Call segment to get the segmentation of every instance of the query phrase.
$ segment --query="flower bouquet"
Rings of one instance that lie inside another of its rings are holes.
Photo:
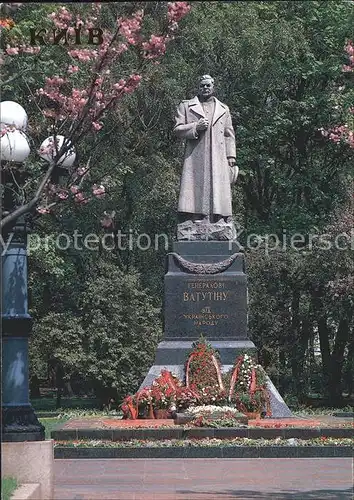
[[[176,410],[181,411],[187,409],[187,408],[196,406],[199,402],[200,397],[196,387],[192,385],[188,387],[178,387],[176,391]]]
[[[218,357],[218,353],[214,350],[210,344],[206,342],[203,337],[193,344],[193,349],[188,358],[186,365],[186,387],[195,387],[199,396],[199,404],[222,404],[226,401],[227,397],[222,378],[220,361]]]
[[[266,376],[262,367],[258,364],[248,355],[246,354],[237,357],[230,382],[229,397],[229,401],[234,403],[239,410],[251,418],[260,418],[262,412],[265,410],[267,415],[271,415],[269,395],[266,383]]]
[[[186,415],[191,417],[191,425],[203,427],[240,427],[247,423],[247,418],[236,409],[236,408],[228,406],[204,405],[190,408],[186,411]]]
[[[134,420],[138,418],[138,411],[136,407],[136,402],[135,397],[131,395],[127,395],[124,399],[121,405],[121,407],[123,414],[123,419],[130,419]]]
[[[235,401],[236,407],[250,418],[260,418],[261,414],[265,407],[267,402],[266,398],[264,396],[263,391],[259,389],[252,393],[244,393],[240,392],[235,395]]]
[[[181,386],[181,383],[177,377],[173,376],[173,374],[167,370],[162,370],[160,376],[153,381],[151,388],[151,396],[156,418],[168,418],[170,415],[170,411],[176,409],[176,393]]]
[[[168,418],[169,416],[171,406],[173,406],[175,401],[175,394],[172,388],[168,387],[153,386],[151,390],[152,403],[154,410],[155,418]]]
[[[199,404],[204,405],[212,405],[221,406],[227,403],[227,392],[225,389],[221,389],[217,386],[207,386],[199,389]]]
[[[149,418],[154,418],[152,402],[151,387],[145,387],[136,393],[135,397],[138,413],[138,418],[145,418],[151,419]]]
[[[219,407],[221,412],[221,420],[226,420],[231,426],[233,421],[243,423],[244,419],[241,415],[225,413],[225,406],[227,402],[235,407],[233,410],[241,412],[251,418],[258,418],[265,409],[267,415],[271,415],[269,395],[267,387],[267,377],[262,367],[246,354],[241,355],[236,359],[234,367],[230,372],[222,375],[220,362],[217,352],[202,338],[193,344],[193,350],[190,354],[186,363],[186,376],[185,385],[168,370],[162,370],[159,376],[155,379],[150,387],[145,387],[133,396],[127,396],[124,400],[122,406],[124,418],[156,418],[169,418],[177,411],[185,412],[183,419],[193,419],[194,415],[188,414],[189,410],[197,409],[206,405],[213,405],[213,408]],[[217,411],[197,416],[208,420],[216,420],[219,416]]]

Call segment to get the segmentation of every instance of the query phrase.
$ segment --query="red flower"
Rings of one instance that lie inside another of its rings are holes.
[[[5,18],[7,19],[0,19],[0,27],[6,28],[7,29],[11,29],[15,24],[13,20],[9,18]]]

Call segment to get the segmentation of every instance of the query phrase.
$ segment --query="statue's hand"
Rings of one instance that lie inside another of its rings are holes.
[[[230,183],[231,185],[235,184],[238,177],[239,169],[239,167],[235,165],[235,163],[232,165],[231,166],[229,161],[229,165]]]
[[[204,118],[200,118],[198,122],[197,121],[196,130],[198,131],[205,130],[207,129],[209,125],[209,121],[208,120]]]

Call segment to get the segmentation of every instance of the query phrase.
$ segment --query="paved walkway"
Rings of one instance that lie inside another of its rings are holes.
[[[112,459],[100,460],[55,460],[55,500],[215,500],[255,499],[263,500],[353,500],[353,460],[348,458],[322,459],[149,459]]]

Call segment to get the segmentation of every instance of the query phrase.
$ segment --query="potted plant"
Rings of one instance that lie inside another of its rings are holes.
[[[174,405],[175,399],[175,393],[172,388],[168,387],[162,387],[157,384],[152,386],[151,393],[152,403],[154,410],[154,414],[156,419],[162,419],[169,418],[170,414],[170,408]]]
[[[261,414],[264,409],[266,404],[266,400],[262,390],[258,390],[251,394],[250,392],[238,393],[235,396],[235,401],[236,407],[250,419],[257,419],[261,418]]]

